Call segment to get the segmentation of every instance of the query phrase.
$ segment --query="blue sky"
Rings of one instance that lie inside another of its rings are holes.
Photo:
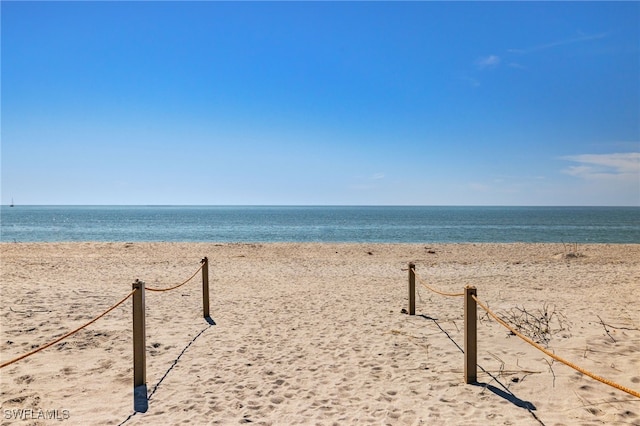
[[[583,2],[330,2],[227,3],[219,2],[2,2],[1,122],[1,202],[21,204],[161,204],[540,205],[640,205],[640,2]]]

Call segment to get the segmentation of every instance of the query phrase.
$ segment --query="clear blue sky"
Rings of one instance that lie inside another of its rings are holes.
[[[581,2],[432,2],[232,3],[210,2],[1,2],[2,203],[31,204],[200,204],[528,205],[640,205],[640,2]]]

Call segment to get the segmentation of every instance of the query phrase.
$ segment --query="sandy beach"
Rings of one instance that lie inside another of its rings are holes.
[[[147,286],[165,288],[179,283],[197,271],[202,257],[209,257],[212,326],[202,316],[201,275],[176,291],[146,294],[148,411],[134,412],[132,357],[132,303],[130,299],[98,321],[60,343],[0,370],[1,425],[104,425],[233,424],[290,425],[294,424],[491,425],[640,425],[640,399],[596,381],[548,357],[515,336],[478,309],[478,384],[463,383],[463,299],[434,294],[419,284],[415,316],[407,315],[407,264],[414,261],[419,279],[444,292],[461,292],[466,284],[476,286],[479,298],[500,315],[536,332],[547,348],[583,368],[633,390],[640,391],[640,245],[486,244],[318,244],[108,243],[0,243],[1,321],[1,362],[5,362],[46,343],[94,318],[129,293],[134,279],[144,280]]]

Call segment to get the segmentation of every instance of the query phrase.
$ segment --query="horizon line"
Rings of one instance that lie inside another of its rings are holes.
[[[640,204],[636,205],[614,205],[602,204],[598,205],[578,204],[572,205],[550,204],[533,204],[529,205],[525,204],[23,204],[17,205],[1,204],[0,206],[4,208],[29,207],[588,207],[592,208],[603,207],[609,207],[640,208]]]

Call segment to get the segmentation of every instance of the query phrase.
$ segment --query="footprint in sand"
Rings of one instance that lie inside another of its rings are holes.
[[[65,367],[61,369],[61,373],[64,375],[71,375],[74,371],[73,367]]]
[[[281,404],[284,400],[284,398],[282,397],[276,396],[278,397],[273,397],[269,400],[274,404]]]
[[[28,384],[34,381],[34,377],[30,375],[24,375],[15,379],[15,382],[18,384]]]

